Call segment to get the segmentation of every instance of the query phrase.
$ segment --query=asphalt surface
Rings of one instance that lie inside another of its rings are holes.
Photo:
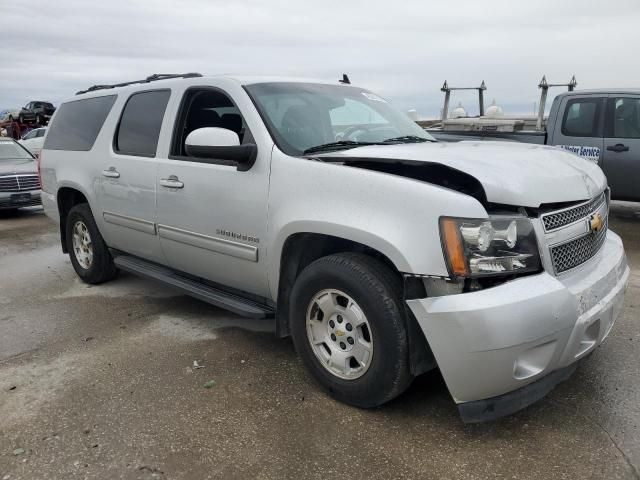
[[[405,395],[377,410],[359,410],[336,402],[320,391],[304,372],[290,341],[275,339],[270,322],[246,320],[184,296],[155,283],[124,274],[111,283],[92,288],[79,282],[67,257],[60,252],[57,229],[39,210],[0,216],[0,480],[27,479],[205,478],[246,479],[316,478],[525,479],[549,478],[640,479],[640,328],[638,321],[640,294],[640,204],[615,203],[609,225],[623,236],[632,272],[624,309],[608,340],[581,364],[575,375],[539,403],[515,415],[490,424],[464,425],[437,371],[419,378]]]

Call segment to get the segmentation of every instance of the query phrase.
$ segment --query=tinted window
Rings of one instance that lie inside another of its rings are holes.
[[[640,138],[640,99],[636,98],[625,97],[623,98],[614,98],[609,100],[610,104],[607,116],[608,131],[607,136],[615,138]]]
[[[131,96],[127,102],[123,111],[114,143],[114,149],[118,152],[123,154],[143,156],[155,156],[162,122],[170,94],[169,90],[154,91],[138,93]]]
[[[111,95],[74,101],[65,103],[60,106],[50,127],[44,145],[44,149],[56,150],[89,151],[92,147],[102,126],[116,99],[116,95]]]
[[[45,134],[46,130],[44,129],[39,129],[38,131],[37,129],[36,137],[43,137]]]
[[[598,134],[601,104],[601,98],[586,98],[584,99],[574,99],[568,101],[563,120],[562,127],[562,133],[566,136],[575,136],[592,137],[599,136]]]

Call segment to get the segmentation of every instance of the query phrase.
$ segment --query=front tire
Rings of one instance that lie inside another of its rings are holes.
[[[360,253],[342,253],[321,258],[305,268],[298,277],[292,290],[290,323],[294,344],[308,371],[334,398],[348,404],[365,408],[376,407],[400,395],[414,379],[410,372],[405,312],[402,300],[402,288],[399,276],[381,261]]]
[[[117,272],[113,259],[97,227],[90,208],[87,203],[74,206],[68,214],[65,230],[67,246],[72,264],[77,274],[85,283],[94,284],[102,283],[112,279],[116,276]]]

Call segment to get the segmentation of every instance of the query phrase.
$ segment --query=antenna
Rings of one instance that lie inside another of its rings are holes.
[[[344,73],[341,80],[339,80],[339,83],[346,84],[351,84],[350,80],[347,74],[345,73]]]

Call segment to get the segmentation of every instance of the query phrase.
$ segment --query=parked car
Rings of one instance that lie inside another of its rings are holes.
[[[12,139],[0,137],[0,210],[13,210],[25,207],[41,205],[40,183],[35,159],[25,148]]]
[[[34,122],[38,125],[45,125],[49,120],[55,111],[55,107],[49,102],[37,101],[33,101],[24,106],[20,111],[18,119],[20,123],[30,123]]]
[[[603,90],[568,91],[557,96],[552,104],[546,124],[546,128],[538,131],[522,130],[501,131],[495,122],[516,123],[517,119],[510,122],[499,119],[455,119],[445,121],[444,127],[427,130],[436,138],[441,141],[480,140],[503,140],[552,145],[562,148],[597,163],[606,175],[612,198],[621,200],[640,201],[640,191],[637,187],[640,182],[640,90]]]
[[[47,128],[43,127],[41,128],[37,128],[30,131],[19,140],[19,143],[29,150],[34,156],[38,156],[42,148]]]
[[[629,272],[621,238],[608,228],[609,189],[598,165],[551,147],[492,142],[436,143],[430,135],[375,93],[350,85],[250,77],[211,77],[189,76],[154,76],[122,86],[94,86],[61,105],[52,120],[40,158],[46,213],[60,224],[62,246],[81,280],[95,285],[115,278],[118,268],[167,283],[195,297],[244,316],[274,319],[277,336],[292,336],[297,351],[314,378],[336,399],[360,407],[376,407],[401,394],[416,376],[438,366],[465,422],[488,420],[513,412],[535,401],[572,373],[578,362],[604,341],[621,309]]]

